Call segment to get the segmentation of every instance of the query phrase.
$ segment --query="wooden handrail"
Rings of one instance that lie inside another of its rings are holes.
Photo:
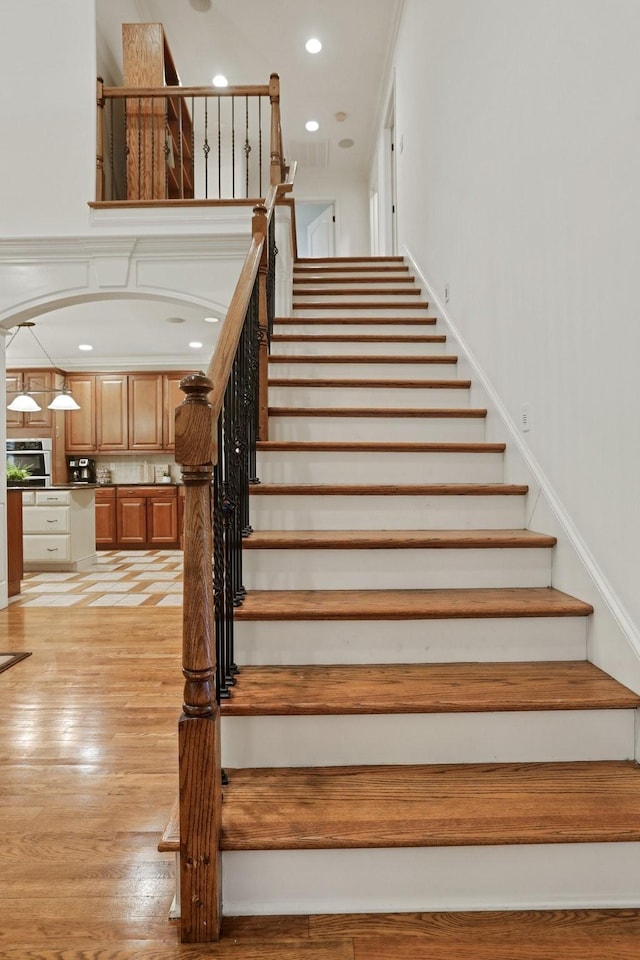
[[[268,224],[280,191],[280,185],[269,188],[264,206],[256,207],[252,225],[252,236],[251,245],[244,264],[227,312],[223,328],[214,354],[207,369],[207,377],[213,385],[210,401],[213,412],[213,422],[216,423],[221,409],[234,358],[244,322],[249,301],[261,262],[263,247],[266,241]],[[213,462],[217,462],[216,449]]]
[[[206,86],[197,86],[189,87],[172,85],[160,87],[103,87],[104,98],[119,99],[126,99],[162,97],[181,97],[185,98],[196,97],[266,96],[268,96],[271,89],[269,85],[240,85],[221,88]]]

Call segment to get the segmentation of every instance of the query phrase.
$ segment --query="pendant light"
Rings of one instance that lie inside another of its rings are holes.
[[[8,391],[16,394],[12,402],[8,404],[7,409],[16,412],[36,412],[42,409],[32,395],[49,394],[56,394],[48,405],[48,409],[59,411],[79,410],[80,406],[73,397],[66,378],[59,390],[26,390],[24,382],[20,391]],[[32,329],[36,325],[31,321],[24,321],[18,325],[7,345],[7,351],[22,328],[27,329],[50,364],[55,373],[57,369],[52,359]]]

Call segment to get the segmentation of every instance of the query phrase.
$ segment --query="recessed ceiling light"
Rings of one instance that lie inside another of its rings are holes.
[[[221,74],[216,74],[212,80],[212,84],[216,87],[222,88],[228,86],[228,81],[225,76]]]
[[[203,346],[202,342],[197,341],[193,341],[189,343],[189,347],[195,349],[203,348],[201,347]]]
[[[89,344],[80,344],[78,347],[79,350],[85,351],[89,351],[93,350],[93,346]]]
[[[211,323],[215,323],[219,322],[219,318],[211,316],[209,316],[203,318],[204,322]]]
[[[166,322],[168,323],[175,324],[182,324],[186,322],[186,319],[182,317],[176,317],[178,316],[174,317],[170,317],[166,318]]]
[[[338,111],[334,116],[336,121],[340,122],[344,122],[346,120],[347,116],[346,112],[342,111]]]
[[[338,141],[338,146],[343,149],[348,149],[354,146],[354,140],[350,138],[345,138]]]
[[[305,126],[307,131],[312,132],[316,132],[319,128],[319,124],[316,120],[311,120],[306,122]]]
[[[305,47],[308,52],[312,54],[317,54],[322,48],[322,44],[320,40],[316,38],[311,38],[306,42]]]

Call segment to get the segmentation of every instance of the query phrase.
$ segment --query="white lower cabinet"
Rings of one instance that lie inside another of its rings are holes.
[[[38,491],[28,491],[23,494],[23,545],[24,569],[30,571],[44,570],[71,571],[82,569],[96,563],[95,540],[95,496],[93,488],[46,488]]]

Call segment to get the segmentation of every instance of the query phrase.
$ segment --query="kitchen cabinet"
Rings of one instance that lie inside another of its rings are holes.
[[[130,450],[147,451],[159,451],[163,449],[163,377],[159,374],[129,374],[128,381],[128,446]]]
[[[116,519],[116,547],[178,547],[178,500],[176,487],[172,486],[133,486],[115,487]]]
[[[34,399],[42,409],[29,413],[22,413],[6,409],[6,427],[31,428],[35,430],[50,430],[54,422],[54,411],[48,409],[48,405],[53,398],[53,392],[47,393],[40,393],[40,391],[53,391],[55,387],[55,371],[51,369],[45,370],[24,370],[6,371],[7,406],[15,397],[14,391],[24,389],[28,392],[35,392]]]
[[[23,545],[24,569],[31,571],[45,570],[60,571],[74,571],[84,569],[96,562],[94,488],[43,488],[23,493]]]
[[[88,454],[96,452],[96,375],[78,373],[67,375],[67,382],[75,399],[80,406],[80,410],[67,411],[65,415],[65,446],[67,452]]]
[[[7,567],[8,597],[14,596],[20,593],[21,583],[23,576],[23,539],[22,516],[22,491],[7,489],[7,504],[6,508],[7,522]]]
[[[128,375],[96,375],[96,447],[98,452],[121,452],[129,449],[128,424]]]
[[[82,410],[66,412],[66,451],[70,454],[117,453],[134,451],[139,453],[169,451],[175,448],[175,408],[185,399],[179,385],[186,372],[130,372],[114,374],[70,374],[67,380]]]
[[[96,489],[95,496],[95,511],[96,545],[105,548],[114,547],[116,543],[116,506],[115,487],[105,487]]]
[[[180,388],[180,383],[186,374],[182,373],[172,373],[163,375],[163,408],[164,422],[163,426],[164,450],[175,450],[175,410],[182,403],[186,396]]]

